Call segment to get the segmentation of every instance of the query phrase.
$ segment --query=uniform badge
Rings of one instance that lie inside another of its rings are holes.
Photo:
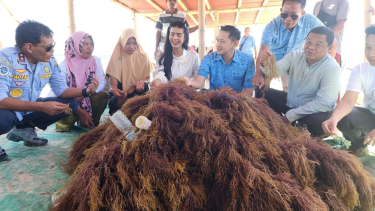
[[[21,81],[14,81],[15,85],[18,86],[22,86],[27,82]]]
[[[23,90],[21,89],[14,89],[10,91],[10,95],[13,97],[17,98],[21,96],[23,94]]]
[[[24,64],[25,60],[25,57],[23,53],[19,53],[18,56],[19,62],[23,62]]]
[[[15,69],[15,71],[22,74],[26,72],[28,70],[24,69]]]
[[[4,76],[8,74],[9,73],[9,69],[7,67],[3,66],[0,65],[0,75]]]
[[[44,69],[45,73],[50,73],[50,68],[47,66],[45,66]]]

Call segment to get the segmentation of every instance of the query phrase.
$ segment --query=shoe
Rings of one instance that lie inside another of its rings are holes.
[[[7,154],[6,154],[4,149],[3,148],[0,152],[0,162],[8,160],[8,158]]]
[[[6,137],[8,140],[16,142],[23,141],[25,146],[34,147],[43,146],[47,144],[48,142],[48,140],[42,137],[38,137],[35,131],[35,128],[27,128],[17,129],[16,127],[12,127],[14,128],[8,133]]]

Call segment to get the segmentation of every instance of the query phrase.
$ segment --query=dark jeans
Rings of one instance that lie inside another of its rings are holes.
[[[306,125],[308,130],[311,134],[312,136],[319,137],[325,134],[322,128],[322,122],[323,122],[330,118],[331,112],[321,112],[319,113],[311,114],[297,120],[299,124],[303,125],[304,124]],[[281,115],[283,114],[285,115],[287,111],[291,110],[293,108],[291,108],[286,105],[287,101],[287,92],[275,90],[273,89],[268,89],[265,93],[265,98],[267,101],[270,107],[276,112]]]
[[[109,93],[109,100],[108,104],[109,108],[109,114],[111,115],[119,109],[120,109],[117,104],[118,104],[118,99],[111,93]],[[140,92],[139,93],[136,89],[131,93],[130,94],[128,93],[126,98],[128,99],[133,97],[136,96],[142,95],[149,90],[148,85],[147,83],[144,83],[144,90]],[[120,88],[118,85],[118,89],[122,90],[122,85]]]
[[[366,147],[366,145],[363,145],[364,137],[368,134],[373,130],[375,129],[375,114],[373,113],[369,110],[365,108],[358,107],[354,107],[352,111],[340,121],[339,121],[337,126],[339,130],[343,133],[344,137],[350,141],[351,141],[352,145],[358,147]]]
[[[15,125],[18,128],[37,127],[44,130],[50,125],[54,123],[67,116],[67,114],[63,113],[57,115],[51,116],[41,111],[36,111],[29,114],[23,116],[23,120],[19,121],[14,111],[4,109],[0,109],[0,117],[1,115],[0,124],[0,135],[8,133]],[[74,114],[77,109],[78,105],[76,99],[66,99],[53,97],[51,98],[40,98],[36,101],[38,102],[57,101],[65,104],[69,104],[69,106],[72,110]]]

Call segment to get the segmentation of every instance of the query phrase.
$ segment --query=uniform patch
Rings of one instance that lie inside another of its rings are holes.
[[[28,70],[24,69],[15,69],[16,72],[21,73],[21,74],[26,72]]]
[[[57,60],[54,61],[54,66],[57,66]]]
[[[9,69],[7,67],[3,66],[0,65],[0,75],[4,76],[8,74],[9,73]]]
[[[19,62],[23,62],[24,64],[25,60],[25,57],[23,53],[19,53],[18,56]]]
[[[29,75],[20,75],[12,74],[11,78],[13,79],[22,80],[28,80],[29,79]]]
[[[45,66],[44,69],[45,73],[50,73],[50,68],[47,66]]]
[[[21,96],[23,94],[23,90],[21,89],[14,89],[10,91],[10,95],[13,97],[17,97],[16,98]]]
[[[15,85],[18,86],[22,86],[27,82],[21,81],[14,81]]]
[[[45,75],[41,75],[41,79],[44,79],[49,78],[53,75],[51,74],[43,74]]]

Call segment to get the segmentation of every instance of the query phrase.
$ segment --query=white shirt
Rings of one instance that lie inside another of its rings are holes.
[[[96,73],[96,77],[99,77],[99,85],[96,91],[96,93],[103,91],[106,84],[106,82],[102,65],[100,58],[96,56],[93,56],[96,62],[96,66],[97,68]],[[66,75],[66,64],[64,59],[59,65],[61,72],[65,77]],[[56,96],[52,91],[50,87],[48,87],[49,91],[47,95],[47,97],[56,97]],[[66,77],[64,79],[66,82]]]
[[[171,68],[172,76],[170,81],[172,82],[173,79],[182,77],[195,78],[199,69],[200,65],[200,60],[198,55],[199,54],[194,51],[186,50],[184,48],[182,56],[178,57],[173,56],[173,60]],[[161,83],[167,83],[168,79],[166,78],[163,65],[159,65],[159,59],[157,59],[156,66],[155,70],[156,69],[157,70],[156,77],[155,75],[154,80],[159,79],[163,82]]]
[[[375,113],[375,67],[371,66],[369,62],[367,61],[366,61],[354,67],[349,78],[347,87],[347,91],[352,91],[359,92],[363,91],[364,95],[363,104],[364,102],[364,107],[368,109],[372,112]]]

